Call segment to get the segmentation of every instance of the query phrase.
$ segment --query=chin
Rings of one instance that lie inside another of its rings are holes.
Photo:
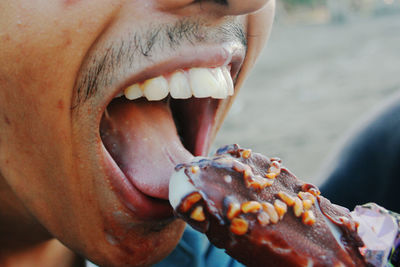
[[[118,240],[116,240],[114,235],[108,234],[106,236],[107,241],[103,248],[105,250],[99,250],[99,246],[93,246],[94,251],[84,251],[91,256],[87,258],[100,266],[150,266],[164,259],[175,247],[178,243],[185,228],[185,223],[180,220],[175,220],[165,225],[147,225],[140,229],[136,228],[129,231],[124,230],[124,237]],[[117,231],[118,227],[112,228]]]

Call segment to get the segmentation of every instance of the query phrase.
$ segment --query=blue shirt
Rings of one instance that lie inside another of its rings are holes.
[[[215,246],[211,245],[206,236],[187,226],[180,242],[170,255],[158,264],[152,265],[155,267],[209,267],[242,267],[244,266],[233,259],[224,252],[224,250],[216,248]]]

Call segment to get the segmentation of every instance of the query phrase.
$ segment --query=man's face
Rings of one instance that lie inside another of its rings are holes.
[[[235,94],[268,36],[273,16],[274,2],[266,0],[199,1],[185,0],[42,0],[38,1],[16,0],[2,0],[0,7],[0,176],[39,223],[73,250],[102,265],[147,265],[160,260],[172,250],[180,238],[184,226],[181,221],[174,220],[167,200],[169,177],[175,164],[189,160],[194,155],[206,154],[210,144],[234,96],[227,94],[231,78],[235,83]],[[185,84],[189,84],[197,97],[183,100],[173,99],[187,96]],[[130,100],[120,94],[129,87],[126,94],[131,98],[142,93],[147,97]],[[223,99],[209,98],[210,94]]]

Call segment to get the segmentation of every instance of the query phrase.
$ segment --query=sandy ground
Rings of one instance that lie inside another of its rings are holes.
[[[224,144],[236,143],[267,155],[280,157],[285,165],[304,180],[318,184],[322,181],[318,174],[323,163],[354,124],[374,107],[400,89],[400,15],[385,16],[355,19],[343,24],[305,25],[275,25],[270,41],[260,58],[257,65],[245,84],[217,138],[214,148]]]

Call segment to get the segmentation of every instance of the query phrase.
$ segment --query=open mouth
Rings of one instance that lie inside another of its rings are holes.
[[[142,220],[150,220],[168,218],[172,217],[172,209],[168,201],[168,186],[170,176],[176,164],[190,161],[193,156],[205,155],[209,148],[218,108],[223,100],[233,95],[234,89],[232,78],[237,72],[237,66],[233,72],[230,63],[222,66],[209,68],[200,67],[179,70],[129,85],[112,100],[105,110],[100,123],[100,136],[113,164],[113,174],[109,176],[111,185],[126,207]]]

